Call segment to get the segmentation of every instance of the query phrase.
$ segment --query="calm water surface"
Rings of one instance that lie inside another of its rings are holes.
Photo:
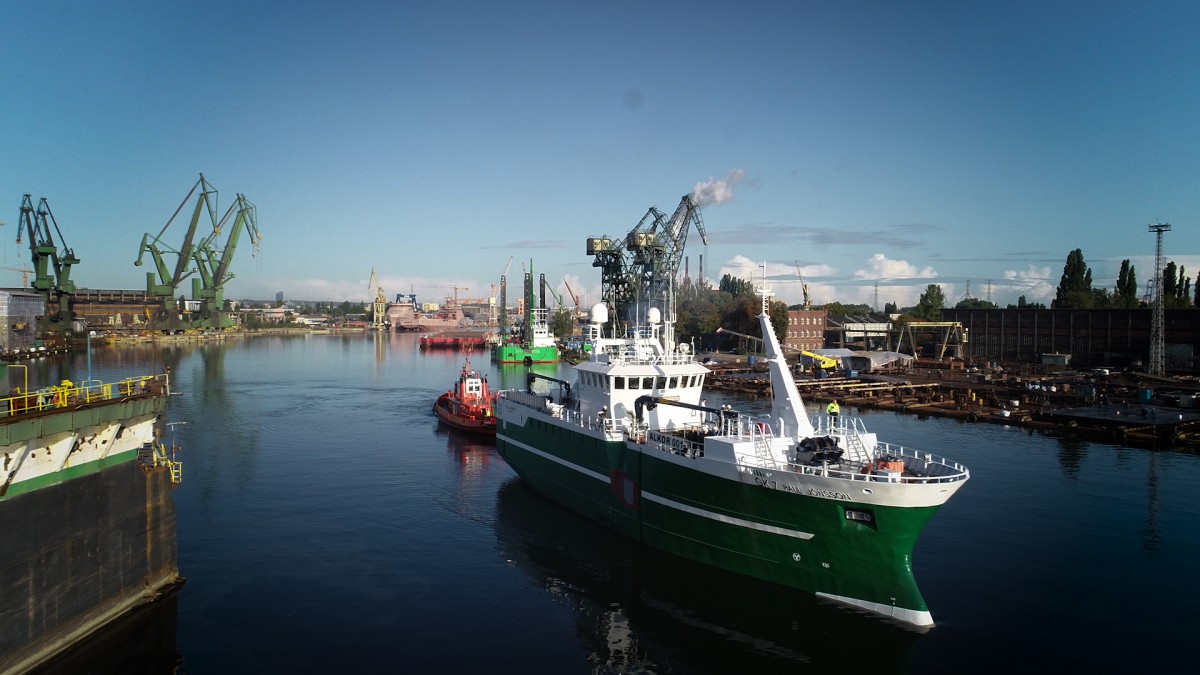
[[[173,621],[179,671],[188,673],[469,672],[590,673],[950,672],[997,667],[1031,670],[1085,669],[1105,672],[1180,671],[1193,664],[1200,553],[1200,457],[1050,437],[1007,427],[864,411],[865,421],[881,438],[945,455],[969,465],[973,478],[929,524],[916,547],[914,569],[938,626],[923,635],[785,590],[640,548],[526,491],[492,447],[440,427],[431,413],[432,402],[458,376],[463,354],[419,351],[414,335],[259,337],[217,345],[95,349],[94,375],[111,381],[145,369],[157,357],[174,372],[172,410],[184,462],[184,482],[177,489],[179,568],[188,581],[154,631],[138,623],[126,631],[123,644],[162,639],[160,623]],[[471,365],[487,372],[493,388],[523,386],[525,367],[499,368],[477,353]],[[78,354],[73,363],[33,366],[30,378],[80,377],[86,368]],[[761,412],[766,402],[710,396],[708,401]]]

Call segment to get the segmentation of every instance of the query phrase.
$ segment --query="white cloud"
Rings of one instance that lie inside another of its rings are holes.
[[[1013,299],[1011,303],[1015,304],[1017,297],[1023,295],[1028,303],[1035,303],[1040,302],[1049,306],[1056,294],[1057,283],[1051,283],[1051,267],[1036,267],[1031,263],[1026,270],[1005,270],[1004,279],[1009,282]],[[1009,303],[996,303],[1000,306],[1004,306]]]

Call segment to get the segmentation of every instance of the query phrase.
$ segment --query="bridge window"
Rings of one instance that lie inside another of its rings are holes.
[[[622,376],[616,376],[614,379],[614,384],[613,389],[625,389],[625,378]]]

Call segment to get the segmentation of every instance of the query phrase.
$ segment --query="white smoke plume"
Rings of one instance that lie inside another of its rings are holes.
[[[692,199],[700,206],[706,206],[712,204],[720,204],[733,199],[733,188],[744,179],[745,171],[741,169],[736,169],[729,172],[724,179],[719,180],[711,177],[707,181],[698,183],[694,186],[691,195]]]

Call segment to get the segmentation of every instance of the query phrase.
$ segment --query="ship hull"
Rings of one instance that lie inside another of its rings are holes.
[[[809,496],[801,491],[832,492],[817,484],[779,489],[769,476],[748,481],[699,471],[673,455],[646,451],[647,447],[530,416],[521,424],[503,420],[497,438],[497,450],[530,488],[583,515],[650,546],[694,560],[845,603],[918,626],[932,626],[932,618],[913,578],[911,555],[917,536],[938,506],[893,506],[839,499]],[[874,519],[870,525],[846,519],[846,509],[869,509]]]
[[[182,583],[177,564],[175,519],[170,472],[165,468],[145,469],[139,461],[126,461],[0,501],[0,528],[7,543],[0,551],[0,672],[20,672],[36,667],[140,605],[159,599]]]

